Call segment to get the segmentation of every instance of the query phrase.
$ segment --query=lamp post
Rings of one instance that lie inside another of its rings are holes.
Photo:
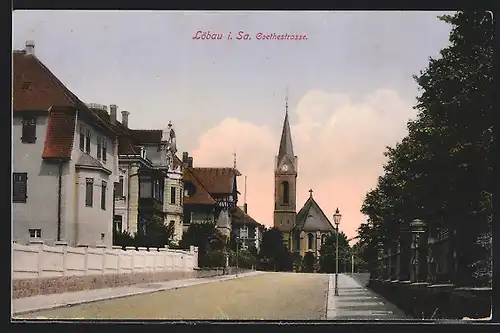
[[[340,213],[338,208],[337,208],[334,215],[333,214],[333,219],[336,226],[336,265],[335,280],[335,284],[334,295],[336,296],[340,295],[338,293],[338,267],[339,261],[338,255],[339,249],[339,226],[342,215]]]

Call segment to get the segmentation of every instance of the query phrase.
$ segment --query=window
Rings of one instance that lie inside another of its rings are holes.
[[[114,184],[114,194],[115,198],[123,198],[124,181],[124,177],[123,176],[119,176],[119,182],[115,183]]]
[[[182,206],[183,204],[183,192],[181,188],[179,190],[179,205]]]
[[[149,177],[145,177],[145,178],[140,179],[140,183],[139,194],[140,198],[151,198],[152,196],[152,185],[151,180]]]
[[[30,238],[41,238],[41,229],[29,229],[29,232]]]
[[[170,199],[171,204],[175,204],[176,202],[176,188],[172,186],[171,189],[171,201]]]
[[[35,143],[36,141],[36,117],[32,116],[24,116],[22,122],[22,137],[21,139],[23,143]]]
[[[117,232],[122,232],[122,216],[120,215],[114,215],[113,223],[114,225],[114,230],[119,231]]]
[[[101,241],[104,241],[105,237],[105,233],[101,233]]]
[[[281,184],[281,191],[282,199],[282,203],[286,205],[287,204],[289,204],[289,184],[287,181],[283,181]]]
[[[244,239],[248,238],[248,228],[245,226],[243,226],[240,230],[240,238]]]
[[[105,210],[106,208],[106,199],[107,183],[106,181],[102,181],[101,188],[101,209]]]
[[[86,153],[90,154],[91,150],[90,144],[91,134],[90,130],[88,129],[87,128],[86,133],[85,151]]]
[[[97,159],[100,160],[101,158],[101,149],[102,145],[101,143],[102,141],[101,137],[97,137]]]
[[[308,249],[312,250],[313,248],[314,250],[314,235],[311,233],[309,233],[308,236]]]
[[[85,189],[85,206],[90,207],[94,206],[93,205],[93,185],[94,181],[93,178],[86,178]]]
[[[82,151],[84,151],[85,143],[85,130],[84,126],[80,125],[79,136],[79,149]]]
[[[13,202],[16,203],[26,203],[27,199],[27,173],[13,173]]]
[[[107,142],[105,138],[103,138],[102,143],[102,160],[105,164],[107,160]]]
[[[322,238],[321,243],[323,246],[326,242],[326,235],[322,235],[322,236],[321,240]]]
[[[153,186],[153,198],[158,200],[159,198],[159,182],[157,180],[153,180],[152,184]]]

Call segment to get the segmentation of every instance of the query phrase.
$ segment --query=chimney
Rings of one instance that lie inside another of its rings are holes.
[[[183,164],[187,165],[188,164],[189,154],[188,152],[183,152],[182,159]]]
[[[114,104],[111,104],[110,107],[110,121],[112,124],[116,124],[117,116],[117,112],[118,106]]]
[[[130,113],[131,112],[125,111],[121,111],[122,116],[122,120],[121,122],[124,126],[128,128],[128,117]]]
[[[193,166],[193,157],[188,157],[188,167],[192,168]]]
[[[28,55],[35,55],[35,49],[34,51],[35,45],[35,44],[33,40],[28,40],[27,42],[26,40],[25,54]]]

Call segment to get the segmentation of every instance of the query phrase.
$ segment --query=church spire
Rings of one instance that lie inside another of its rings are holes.
[[[281,161],[284,156],[294,157],[293,149],[291,132],[289,123],[288,110],[288,88],[287,86],[285,101],[285,117],[284,121],[279,149],[278,156],[278,161]]]

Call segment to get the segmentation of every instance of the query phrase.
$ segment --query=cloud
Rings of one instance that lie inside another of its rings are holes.
[[[297,201],[299,210],[309,195],[308,189],[313,189],[314,198],[330,218],[338,206],[342,214],[341,228],[350,237],[355,236],[357,226],[365,219],[359,211],[366,192],[375,186],[385,160],[383,153],[387,145],[393,145],[406,134],[406,122],[415,114],[410,103],[401,99],[395,91],[381,88],[359,101],[354,101],[348,95],[331,93],[318,90],[310,90],[301,99],[295,109],[290,107],[290,117],[295,154],[298,156],[299,172],[297,187]],[[274,199],[274,158],[277,153],[281,131],[275,133],[267,126],[260,126],[233,118],[227,118],[200,136],[198,147],[192,151],[195,166],[231,166],[233,162],[233,153],[237,152],[237,166],[241,173],[247,176],[247,200],[249,212],[256,220],[267,225],[272,225]],[[238,184],[240,192],[244,192],[244,180],[241,176]]]

